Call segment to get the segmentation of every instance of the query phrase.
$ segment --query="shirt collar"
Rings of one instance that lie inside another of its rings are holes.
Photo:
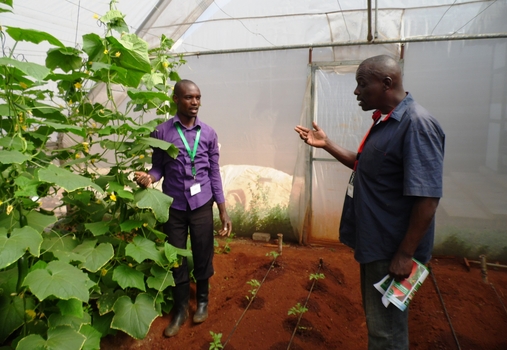
[[[197,125],[200,129],[202,126],[200,119],[197,117],[196,116],[195,122],[193,127],[192,127],[188,129],[193,129],[197,127]],[[180,118],[179,118],[178,114],[176,114],[173,119],[173,126],[177,121],[182,127],[186,128],[181,122]]]
[[[395,108],[391,113],[390,118],[392,118],[398,121],[401,121],[402,116],[404,115],[409,105],[413,103],[413,98],[410,92],[407,92],[406,96],[405,97]]]

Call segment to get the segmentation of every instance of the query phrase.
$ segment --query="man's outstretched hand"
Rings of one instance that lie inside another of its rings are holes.
[[[300,138],[306,143],[314,147],[321,148],[325,147],[327,142],[327,136],[323,130],[313,121],[313,130],[300,125],[295,126],[295,131],[299,134]]]

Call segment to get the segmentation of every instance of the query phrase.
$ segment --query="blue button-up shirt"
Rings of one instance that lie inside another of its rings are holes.
[[[181,123],[177,115],[158,126],[151,136],[158,139],[174,144],[179,150],[177,158],[173,160],[165,151],[154,147],[152,161],[152,167],[149,172],[157,181],[164,177],[162,188],[163,192],[173,198],[172,208],[180,210],[187,210],[187,204],[191,210],[198,208],[205,204],[212,198],[219,204],[225,202],[220,174],[219,161],[219,151],[217,135],[213,128],[201,121],[196,117],[194,126],[187,128]],[[178,122],[191,150],[193,149],[196,135],[199,128],[201,132],[197,150],[194,161],[196,173],[195,180],[192,171],[190,157],[174,124]],[[190,187],[196,183],[200,184],[201,192],[191,197]]]
[[[392,259],[407,231],[413,205],[417,197],[442,197],[442,189],[444,145],[445,136],[438,122],[421,106],[414,101],[410,93],[394,110],[389,118],[372,127],[359,158],[354,181],[353,198],[346,197],[340,230],[340,238],[342,242],[354,248],[356,260],[362,264],[379,260]],[[434,220],[415,252],[414,258],[424,263],[430,260],[434,237]]]

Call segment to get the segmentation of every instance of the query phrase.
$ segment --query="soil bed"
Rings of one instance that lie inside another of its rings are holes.
[[[225,350],[279,350],[287,348],[298,317],[287,315],[289,309],[298,303],[305,304],[310,288],[309,275],[317,272],[320,257],[324,261],[320,272],[325,275],[325,279],[317,281],[307,304],[308,310],[303,316],[290,348],[294,350],[307,349],[317,350],[332,349],[367,349],[367,339],[365,319],[362,309],[359,282],[359,265],[354,261],[352,251],[345,246],[327,247],[306,247],[295,245],[284,245],[283,250],[257,294],[258,301],[254,301],[236,328],[236,323],[243,313],[248,302],[246,298],[251,288],[246,282],[255,279],[262,281],[272,261],[266,254],[279,248],[275,244],[257,243],[247,239],[235,239],[229,244],[231,253],[214,255],[215,275],[211,278],[209,318],[201,325],[193,325],[190,318],[175,338],[164,338],[163,331],[171,318],[167,314],[154,321],[147,337],[142,340],[135,340],[120,332],[103,340],[101,349],[192,350],[208,349],[211,341],[210,331],[223,334],[222,344],[230,337]],[[489,284],[483,283],[479,266],[472,265],[469,272],[461,259],[449,257],[432,258],[430,264],[459,344],[462,350],[507,350],[507,313],[504,306],[507,302],[507,270],[489,268],[488,273]],[[458,349],[457,344],[433,281],[430,275],[415,296],[410,309],[410,349]],[[193,285],[191,297],[191,316],[195,308]]]

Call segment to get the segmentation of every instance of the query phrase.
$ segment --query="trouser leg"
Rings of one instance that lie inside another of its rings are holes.
[[[365,312],[368,331],[368,350],[382,350],[386,349],[399,350],[406,350],[409,348],[408,327],[408,308],[404,311],[399,310],[396,306],[390,304],[387,308],[382,304],[380,292],[376,290],[373,284],[381,280],[388,272],[390,261],[385,260],[360,265],[361,277],[361,287],[363,302],[363,307]]]
[[[190,228],[190,235],[194,266],[194,276],[197,281],[209,279],[214,273],[213,266],[214,245],[213,224],[213,212],[212,210],[213,200],[211,200],[204,205],[192,211],[189,224]]]

